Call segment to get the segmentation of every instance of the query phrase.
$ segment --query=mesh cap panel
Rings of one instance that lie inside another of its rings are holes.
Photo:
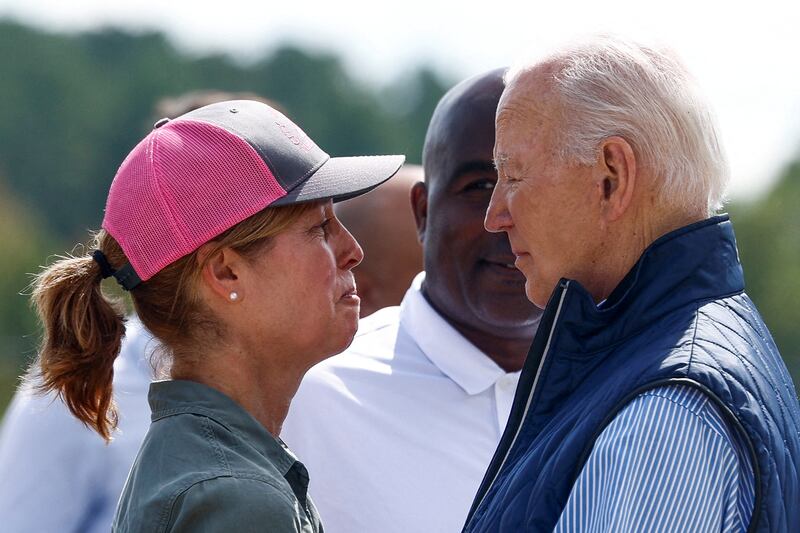
[[[285,193],[261,158],[247,142],[220,128],[206,123],[177,119],[154,131],[138,145],[122,165],[112,185],[107,210],[104,226],[118,241],[142,280],[146,280],[165,266],[189,253],[222,232],[261,210]]]

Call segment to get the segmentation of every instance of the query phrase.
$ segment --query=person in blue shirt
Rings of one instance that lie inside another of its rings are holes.
[[[496,120],[495,160],[499,176],[486,215],[485,228],[508,235],[517,266],[526,277],[526,294],[544,313],[524,366],[506,430],[472,505],[464,532],[621,532],[789,532],[800,531],[800,410],[792,382],[765,324],[747,295],[731,223],[726,215],[714,216],[722,203],[728,169],[710,112],[685,69],[671,53],[615,37],[598,37],[563,48],[508,73]]]
[[[17,533],[63,532],[68,533],[107,533],[113,521],[116,505],[133,461],[150,424],[150,412],[147,402],[148,387],[153,377],[151,362],[157,344],[135,315],[126,319],[126,334],[114,364],[113,388],[119,412],[118,426],[113,443],[107,444],[71,414],[66,406],[53,395],[40,396],[30,382],[17,391],[4,415],[0,433],[0,479],[14,479],[13,483],[0,483],[0,515],[7,530]]]

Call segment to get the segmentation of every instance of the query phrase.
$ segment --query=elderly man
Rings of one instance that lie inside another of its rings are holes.
[[[709,216],[721,203],[727,168],[710,115],[682,66],[671,55],[623,40],[600,38],[561,51],[510,75],[498,109],[495,157],[500,174],[486,217],[487,230],[508,233],[518,268],[525,274],[528,299],[546,309],[523,371],[507,428],[474,502],[465,530],[470,532],[551,531],[673,532],[800,531],[800,410],[793,385],[774,344],[750,299],[746,295],[732,228],[727,216]]]
[[[520,369],[541,313],[525,299],[524,276],[513,267],[513,257],[506,235],[485,232],[482,222],[497,175],[492,164],[495,111],[503,89],[502,71],[497,70],[462,82],[446,94],[436,108],[427,133],[423,157],[426,181],[413,186],[412,204],[424,250],[425,273],[415,279],[399,307],[386,308],[363,320],[352,346],[345,353],[316,366],[306,376],[292,404],[282,435],[314,473],[310,488],[330,533],[450,532],[459,530],[507,419]]]
[[[360,317],[365,317],[384,307],[399,305],[406,290],[416,274],[422,270],[422,249],[417,237],[413,214],[409,208],[410,191],[413,186],[424,179],[422,167],[415,165],[404,165],[396,175],[382,186],[367,194],[348,201],[335,204],[336,215],[364,249],[364,259],[353,271],[359,296],[361,300]]]

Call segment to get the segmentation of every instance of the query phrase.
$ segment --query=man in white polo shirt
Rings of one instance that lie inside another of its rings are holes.
[[[501,69],[462,82],[447,93],[436,108],[427,133],[423,156],[425,182],[413,186],[411,200],[423,249],[425,271],[416,277],[399,307],[385,308],[363,320],[349,350],[314,367],[306,376],[292,404],[281,436],[310,469],[312,479],[310,489],[329,533],[453,532],[461,529],[473,497],[504,429],[522,365],[541,314],[525,297],[525,278],[514,267],[514,257],[505,235],[487,233],[482,223],[497,175],[492,162],[495,111],[503,88]]]

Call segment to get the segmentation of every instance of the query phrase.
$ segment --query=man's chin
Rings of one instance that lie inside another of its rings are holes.
[[[522,302],[516,301],[512,303],[500,301],[490,306],[483,305],[477,313],[482,323],[486,324],[496,329],[511,330],[535,326],[538,322],[541,315],[541,310],[537,308],[527,300]]]
[[[526,283],[526,294],[528,298],[532,305],[539,309],[540,311],[545,309],[549,300],[550,294],[545,295],[534,292],[536,291],[529,290]]]

